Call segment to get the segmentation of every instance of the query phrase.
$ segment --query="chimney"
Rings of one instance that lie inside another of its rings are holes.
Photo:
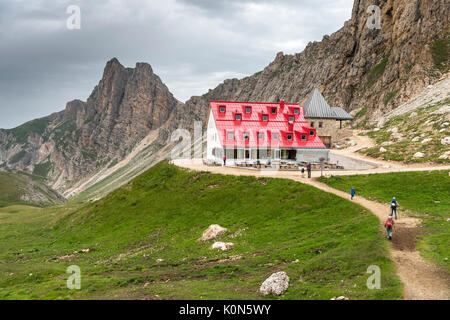
[[[285,101],[282,99],[280,101],[280,105],[281,109],[283,109],[285,105]]]

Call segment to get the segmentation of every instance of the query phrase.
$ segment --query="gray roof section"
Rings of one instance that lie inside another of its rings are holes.
[[[341,107],[331,107],[331,108],[333,112],[336,116],[336,119],[343,120],[352,120],[355,118]]]
[[[331,107],[317,88],[315,88],[304,104],[305,118],[325,118],[343,120],[352,120],[353,117],[343,109],[339,107]]]

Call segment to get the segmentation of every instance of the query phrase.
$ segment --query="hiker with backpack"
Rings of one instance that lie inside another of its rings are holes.
[[[352,187],[350,192],[351,196],[351,200],[353,200],[354,197],[356,192],[355,191],[354,187]]]
[[[390,215],[387,220],[386,220],[384,225],[386,229],[387,234],[387,238],[390,240],[392,240],[392,234],[394,223],[393,217],[394,216]]]
[[[392,217],[395,213],[395,218],[397,221],[397,207],[399,207],[399,206],[398,202],[397,202],[395,197],[394,196],[391,202],[391,215]]]

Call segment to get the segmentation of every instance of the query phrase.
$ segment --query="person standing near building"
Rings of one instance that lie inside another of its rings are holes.
[[[226,161],[227,159],[225,155],[223,158],[223,166],[226,166]]]
[[[307,166],[308,178],[311,178],[311,174],[312,168],[311,163],[308,163]]]
[[[352,187],[350,192],[351,196],[351,200],[353,200],[354,197],[356,192],[355,191],[354,187]]]
[[[397,207],[399,207],[399,206],[398,202],[397,202],[395,197],[394,196],[391,202],[391,217],[394,213],[395,214],[395,218],[397,221]]]

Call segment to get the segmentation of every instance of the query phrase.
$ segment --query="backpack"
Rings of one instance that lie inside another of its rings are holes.
[[[394,207],[392,208],[397,207],[397,203],[398,202],[394,201],[392,202],[391,203],[391,207]]]
[[[386,223],[387,228],[388,227],[392,227],[393,223],[392,222],[394,221],[390,220],[387,220]]]

